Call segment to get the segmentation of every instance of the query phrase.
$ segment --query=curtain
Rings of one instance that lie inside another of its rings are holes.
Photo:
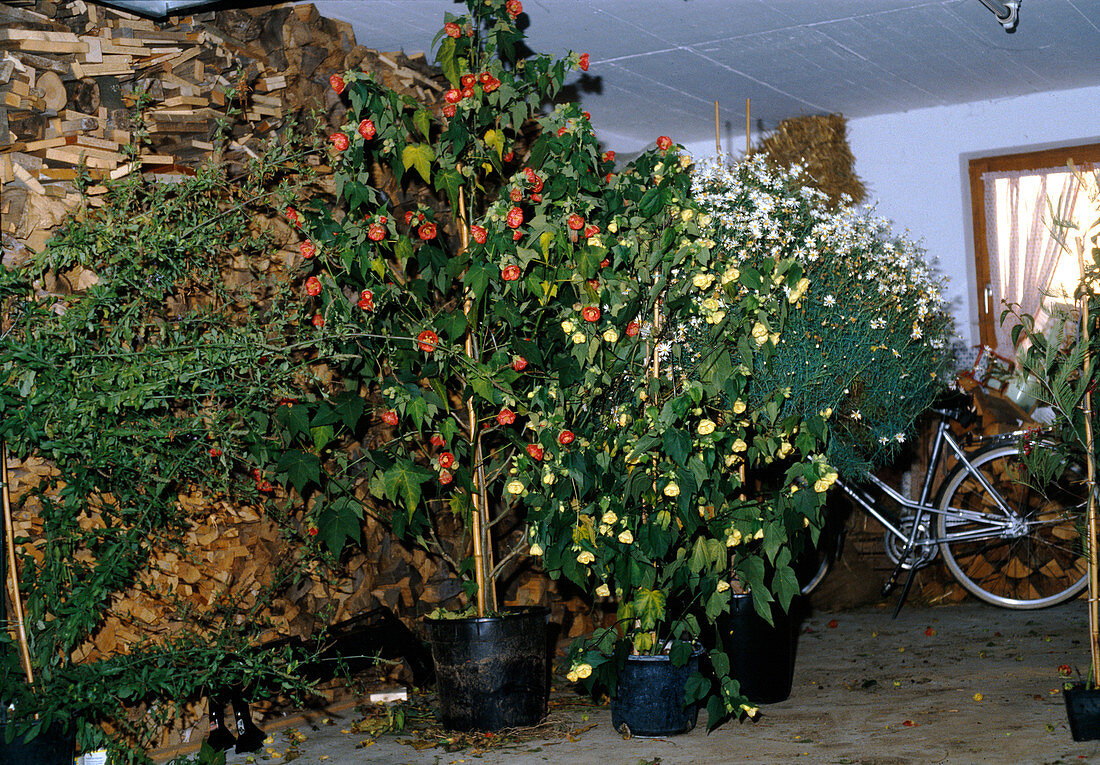
[[[982,177],[985,189],[987,245],[992,292],[991,305],[996,327],[997,351],[1011,358],[1014,354],[1011,338],[1011,328],[1015,322],[1008,318],[1002,326],[999,320],[1001,311],[1010,304],[1018,306],[1017,310],[1036,317],[1036,326],[1042,328],[1049,316],[1042,306],[1049,301],[1068,302],[1059,297],[1062,281],[1076,282],[1077,263],[1073,256],[1062,261],[1063,249],[1052,234],[1051,209],[1058,220],[1074,220],[1080,183],[1066,167],[1051,169],[985,173]]]

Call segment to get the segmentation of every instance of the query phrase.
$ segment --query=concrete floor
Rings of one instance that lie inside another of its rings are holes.
[[[1013,612],[974,603],[938,608],[907,606],[896,621],[887,609],[871,607],[835,613],[819,613],[806,620],[799,639],[794,688],[788,701],[762,707],[757,722],[729,723],[707,735],[704,714],[694,732],[666,739],[622,739],[611,727],[609,708],[590,705],[567,691],[556,693],[545,734],[483,749],[448,751],[438,745],[417,750],[410,742],[433,743],[414,731],[373,736],[354,724],[361,719],[350,709],[345,717],[298,719],[293,727],[267,722],[271,742],[254,755],[228,754],[229,765],[251,762],[351,765],[357,763],[456,765],[531,765],[539,762],[560,765],[688,765],[694,763],[834,763],[888,765],[939,763],[1100,763],[1100,742],[1075,743],[1070,736],[1061,691],[1060,665],[1088,672],[1086,603],[1078,601],[1043,611]]]

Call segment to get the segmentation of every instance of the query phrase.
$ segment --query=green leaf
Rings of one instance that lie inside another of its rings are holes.
[[[439,65],[444,75],[454,88],[459,86],[461,74],[456,61],[456,42],[454,38],[446,37],[443,40],[436,54],[436,61]]]
[[[502,160],[504,145],[504,132],[491,129],[485,132],[484,139],[485,144],[489,146],[495,150],[498,160]]]
[[[664,618],[667,597],[665,591],[658,589],[640,589],[633,603],[635,612],[640,621],[642,630],[652,630]]]
[[[664,449],[670,460],[675,463],[681,465],[686,464],[688,457],[691,452],[691,440],[689,435],[685,431],[674,428],[669,428],[663,433],[662,437]]]
[[[314,449],[319,451],[332,441],[334,434],[333,429],[331,425],[311,427],[310,432],[313,439]]]
[[[414,167],[426,183],[431,183],[431,164],[435,159],[436,155],[431,145],[427,144],[410,144],[405,146],[402,152],[402,162],[405,170]]]
[[[276,418],[287,430],[292,438],[308,438],[310,425],[309,408],[302,404],[295,404],[288,406],[279,406],[276,411]]]
[[[311,483],[318,483],[320,479],[320,460],[316,455],[300,450],[290,450],[281,455],[277,464],[278,471],[286,474],[288,480],[300,494],[304,494],[304,488]]]
[[[458,203],[459,191],[462,185],[462,177],[460,173],[452,169],[437,171],[435,183],[435,188],[446,193],[450,202],[452,207],[457,207]]]
[[[420,501],[422,484],[431,478],[433,474],[429,471],[416,465],[410,461],[403,461],[395,464],[383,474],[386,497],[395,503],[403,504],[411,519]]]
[[[696,703],[707,697],[711,689],[712,682],[700,673],[696,672],[689,677],[685,685],[685,704],[691,704]]]
[[[430,112],[426,109],[418,109],[413,116],[413,124],[418,129],[425,139],[430,141],[431,117]]]
[[[348,540],[358,542],[360,538],[361,528],[362,509],[358,502],[348,497],[340,497],[331,503],[323,506],[315,518],[320,538],[332,553],[339,553]]]
[[[672,665],[678,667],[684,666],[690,658],[692,651],[692,644],[682,641],[678,641],[673,644],[669,654]]]

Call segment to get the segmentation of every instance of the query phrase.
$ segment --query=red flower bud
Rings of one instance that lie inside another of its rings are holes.
[[[630,321],[625,330],[626,335],[630,337],[638,336],[640,328],[638,321]]]
[[[537,461],[541,461],[544,455],[544,450],[542,446],[538,444],[530,444],[526,446],[527,453]]]
[[[438,457],[438,463],[441,468],[450,468],[454,463],[454,455],[449,452],[443,452]]]
[[[312,319],[312,323],[314,327],[318,328],[322,328],[324,326],[325,322],[324,318],[321,313],[315,313]]]
[[[337,94],[342,94],[346,87],[345,82],[341,76],[337,74],[332,74],[329,79],[330,85]]]
[[[512,358],[511,366],[515,371],[520,372],[524,370],[528,364],[527,360],[521,356],[517,355]]]
[[[590,62],[590,57],[588,53],[584,53],[579,56],[578,65],[582,71],[588,71]]]
[[[510,190],[509,194],[510,200],[517,203],[522,201],[523,197],[523,190],[517,187],[515,187]]]
[[[466,74],[461,76],[460,80],[461,88],[464,90],[468,88],[472,88],[477,82],[477,77],[472,74]]]
[[[257,490],[264,493],[269,493],[274,491],[274,487],[269,481],[265,480],[257,483]]]
[[[542,200],[541,194],[537,193],[531,193],[531,201],[539,204]]]
[[[433,352],[439,343],[438,335],[434,331],[428,330],[424,330],[417,336],[418,347],[423,351],[427,353]]]
[[[520,241],[524,235],[521,229],[517,229],[513,231],[513,241],[516,242]]]
[[[600,308],[593,306],[588,306],[582,309],[582,316],[586,322],[597,322],[600,318]]]
[[[437,236],[437,227],[435,223],[428,222],[420,226],[418,230],[418,234],[421,240],[427,241],[433,239]]]
[[[502,161],[507,164],[512,162],[514,158],[514,151],[508,151],[502,156]]]
[[[315,276],[311,276],[307,280],[305,284],[306,291],[308,295],[313,296],[319,295],[322,289],[322,285],[319,279]]]
[[[584,225],[584,220],[578,213],[572,213],[567,219],[567,224],[570,229],[579,231]]]
[[[441,470],[439,476],[439,480],[441,484],[446,485],[451,483],[453,479],[453,474],[448,470]]]
[[[314,257],[316,253],[316,247],[310,240],[307,240],[300,242],[299,247],[301,255],[305,259],[310,259]]]
[[[599,233],[600,228],[592,223],[585,228],[584,233],[584,237],[591,237]]]
[[[557,136],[561,138],[564,134],[568,132],[568,127],[566,126],[561,126],[557,131]]]
[[[445,117],[452,118],[456,115],[457,110],[454,104],[447,104],[443,107],[442,112]]]
[[[514,281],[519,279],[521,274],[520,268],[516,264],[511,264],[506,266],[502,269],[501,276],[504,281]]]
[[[586,283],[594,290],[598,291],[600,284],[598,279],[591,279]]]
[[[522,3],[518,0],[509,0],[506,4],[506,11],[513,19],[517,18],[523,11]]]
[[[444,97],[445,101],[449,104],[457,104],[463,98],[461,91],[457,89],[450,89],[445,92]]]
[[[385,236],[386,231],[383,225],[379,223],[372,223],[368,228],[368,238],[373,241],[381,241]]]
[[[296,227],[300,227],[300,220],[298,212],[292,207],[287,207],[285,211],[285,216],[290,223]]]
[[[568,430],[564,430],[559,433],[558,439],[559,443],[563,445],[567,445],[573,442],[575,438],[574,432]]]
[[[315,526],[308,526],[308,534],[311,536],[315,536],[319,533],[319,529]]]
[[[222,455],[222,450],[216,447],[211,447],[208,452],[211,457],[217,457]]]
[[[367,311],[373,311],[375,307],[373,299],[373,294],[371,290],[363,290],[360,295],[360,298],[357,304],[360,309]]]
[[[506,224],[512,228],[518,228],[523,222],[524,218],[522,208],[515,206],[508,211],[506,218]]]
[[[347,135],[341,132],[337,132],[328,137],[337,151],[343,151],[347,149],[349,145],[349,140]]]
[[[602,160],[605,162],[614,162],[616,156],[614,150],[607,150],[602,156]]]
[[[447,22],[444,26],[444,30],[449,37],[458,38],[461,36],[461,29],[457,23],[451,22]]]
[[[433,434],[430,439],[431,445],[436,446],[441,446],[445,445],[445,441],[443,437],[439,434]]]
[[[609,266],[610,262],[608,258],[606,258],[601,261],[600,266],[601,268],[605,268]]]
[[[463,99],[473,98],[474,94],[472,87],[463,88],[461,92]]]
[[[472,225],[470,231],[471,231],[471,235],[475,242],[479,244],[484,244],[487,239],[487,229],[477,225]]]
[[[384,423],[391,426],[396,426],[398,423],[398,416],[395,410],[390,409],[382,412],[380,416]]]
[[[370,140],[375,136],[376,132],[375,125],[371,119],[363,119],[358,126],[358,133],[362,136],[364,140]]]
[[[516,419],[516,414],[511,410],[507,408],[503,408],[498,414],[496,418],[499,424],[504,425],[509,425],[514,423]]]
[[[498,89],[501,83],[498,79],[490,75],[486,81],[481,84],[485,93],[490,93]]]
[[[657,147],[662,151],[667,151],[672,145],[672,141],[670,137],[666,136],[660,136],[657,140]]]
[[[413,218],[415,214],[414,211],[410,210],[405,212],[404,221],[406,225],[410,225]]]

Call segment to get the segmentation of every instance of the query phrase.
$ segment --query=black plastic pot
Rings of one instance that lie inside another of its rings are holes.
[[[1088,689],[1085,684],[1078,684],[1063,691],[1071,734],[1074,741],[1084,741],[1100,739],[1100,689]]]
[[[425,619],[425,626],[435,665],[441,720],[445,727],[457,731],[476,730],[490,731],[538,725],[546,717],[549,689],[548,609],[543,607],[527,607],[499,617],[448,619]]]
[[[37,736],[25,743],[21,734],[17,733],[11,742],[5,742],[7,731],[0,728],[0,763],[15,765],[72,765],[75,753],[75,735],[56,724],[47,729],[41,730]]]
[[[796,626],[789,614],[773,608],[774,627],[756,613],[751,594],[735,594],[731,599],[730,612],[719,617],[717,621],[730,662],[730,675],[739,682],[741,691],[751,702],[760,704],[775,703],[788,699],[792,688],[795,654]]]
[[[685,733],[695,728],[699,707],[695,704],[684,707],[685,691],[688,678],[698,670],[702,647],[698,647],[684,666],[675,667],[667,655],[628,656],[626,664],[618,676],[616,694],[611,703],[612,721],[615,730],[626,736],[659,737]]]

